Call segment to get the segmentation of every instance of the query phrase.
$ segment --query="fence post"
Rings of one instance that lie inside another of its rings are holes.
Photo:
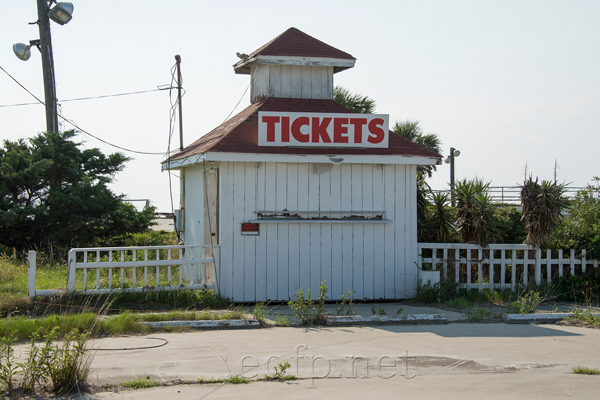
[[[586,250],[584,249],[582,249],[582,261],[581,259],[582,267],[582,274],[586,272],[587,267],[586,254]]]
[[[30,299],[34,299],[36,296],[36,251],[30,250],[28,253],[28,295]]]
[[[75,291],[76,265],[76,251],[72,250],[70,250],[68,254],[68,277],[67,282],[68,292],[70,293],[74,293]]]
[[[541,285],[541,249],[537,249],[535,255],[535,281],[537,285]]]

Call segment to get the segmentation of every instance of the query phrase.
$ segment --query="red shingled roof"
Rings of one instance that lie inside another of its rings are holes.
[[[287,30],[269,42],[250,54],[250,58],[258,55],[269,56],[287,56],[304,57],[327,58],[345,59],[356,60],[353,56],[345,52],[335,48],[293,27]]]
[[[274,147],[258,146],[258,111],[264,111],[346,113],[352,112],[333,100],[282,98],[265,98],[251,105],[241,112],[171,157],[172,161],[207,152],[270,154],[311,155],[353,155],[399,155],[441,158],[438,154],[422,147],[394,133],[389,134],[389,148],[369,148],[365,149],[347,148],[308,148]]]

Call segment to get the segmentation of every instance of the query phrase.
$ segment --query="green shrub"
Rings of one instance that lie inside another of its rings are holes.
[[[584,302],[587,304],[600,300],[600,270],[591,269],[580,275],[574,275],[564,276],[559,279],[557,283],[552,286],[552,294],[557,296],[559,300],[565,301]]]
[[[304,325],[324,325],[326,322],[326,316],[325,301],[327,297],[328,289],[324,280],[322,280],[319,289],[319,293],[316,304],[312,298],[310,289],[307,290],[306,299],[302,289],[299,290],[296,295],[294,300],[290,300],[288,304],[294,313],[295,317]]]
[[[336,303],[336,309],[337,315],[354,315],[353,294],[356,292],[349,289],[347,289],[347,295],[341,295],[341,302]]]
[[[433,286],[429,280],[427,283],[418,285],[415,297],[416,301],[427,302],[439,302],[441,293],[440,287],[440,283],[435,283]]]
[[[525,314],[534,313],[541,302],[543,300],[539,293],[534,291],[529,291],[528,293],[520,297],[516,300],[510,303],[509,304],[508,312],[510,313]]]
[[[581,254],[581,250],[586,249],[588,259],[600,259],[600,177],[594,177],[592,183],[588,185],[585,189],[578,192],[575,198],[571,203],[566,218],[559,224],[552,240],[552,246],[556,249],[575,249],[578,255]]]
[[[266,320],[267,312],[266,308],[263,302],[260,302],[256,303],[253,309],[253,317],[257,320],[262,324],[264,324],[265,320]]]

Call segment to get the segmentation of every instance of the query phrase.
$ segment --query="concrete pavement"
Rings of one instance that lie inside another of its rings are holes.
[[[283,396],[287,398],[306,398],[311,396],[339,398],[360,398],[376,396],[380,398],[467,398],[478,396],[489,398],[597,398],[600,390],[600,376],[572,375],[572,367],[579,365],[600,369],[600,330],[549,325],[461,324],[446,325],[306,328],[296,327],[227,331],[201,331],[182,333],[164,333],[128,338],[108,338],[95,341],[97,349],[90,378],[93,385],[119,384],[140,376],[166,382],[227,377],[238,374],[253,379],[273,372],[273,367],[280,362],[290,361],[289,373],[305,379],[293,382],[255,382],[244,385],[217,384],[183,385],[134,391],[95,393],[87,398],[107,398],[156,399],[171,395],[180,398],[273,398]]]

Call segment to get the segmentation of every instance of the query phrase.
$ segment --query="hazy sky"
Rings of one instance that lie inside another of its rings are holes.
[[[58,99],[68,99],[153,89],[170,83],[175,54],[181,54],[185,93],[183,101],[184,143],[189,144],[221,123],[241,99],[237,112],[249,105],[249,95],[242,96],[249,82],[249,75],[234,75],[232,66],[237,60],[236,51],[249,53],[292,26],[357,57],[355,68],[336,74],[334,83],[376,99],[378,113],[390,114],[390,123],[399,120],[419,120],[424,131],[439,134],[446,157],[451,146],[462,151],[456,162],[456,178],[482,177],[497,186],[522,183],[526,164],[528,172],[543,179],[552,179],[556,159],[558,179],[582,187],[600,172],[597,159],[600,148],[600,0],[407,1],[222,1],[180,0],[159,1],[73,0],[75,9],[72,21],[63,27],[52,22],[52,32]],[[146,152],[165,152],[168,144],[170,99],[168,90],[145,94],[61,103],[61,113],[92,134],[120,146]],[[35,48],[29,61],[22,62],[13,55],[12,44],[39,38],[37,26],[27,24],[36,20],[36,0],[0,0],[0,8],[5,14],[0,29],[0,65],[43,100],[41,57]],[[162,157],[124,153],[133,158],[111,188],[132,198],[147,198],[162,211],[171,211],[168,174],[159,170]],[[45,129],[45,113],[42,105],[0,107],[1,139],[29,138]],[[0,70],[0,106],[35,101]],[[443,163],[430,181],[433,188],[444,188],[449,180],[449,166]],[[79,137],[86,147],[97,147],[106,152],[119,151],[83,134]],[[178,182],[174,178],[175,209],[178,203]],[[179,145],[176,131],[173,146]]]

